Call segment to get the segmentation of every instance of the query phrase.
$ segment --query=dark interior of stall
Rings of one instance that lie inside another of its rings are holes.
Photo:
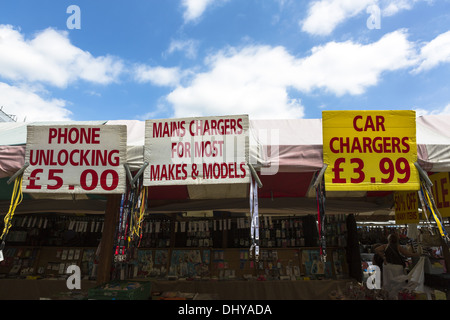
[[[445,299],[448,289],[447,276],[448,246],[439,238],[429,232],[434,228],[422,223],[413,227],[418,229],[419,241],[413,242],[408,236],[408,226],[395,224],[392,216],[370,217],[346,213],[325,214],[325,244],[319,241],[317,214],[312,210],[310,214],[285,213],[264,211],[259,217],[259,253],[257,258],[251,250],[251,221],[248,210],[206,210],[167,212],[160,211],[154,200],[139,225],[140,231],[134,237],[121,238],[116,227],[110,274],[111,283],[145,283],[149,299],[285,299],[346,299],[367,280],[375,245],[387,243],[387,236],[394,232],[400,234],[401,244],[415,250],[417,243],[424,245],[427,255],[426,284],[442,291]],[[3,259],[0,263],[1,299],[106,299],[97,280],[100,246],[105,225],[104,198],[95,196],[88,200],[80,199],[65,200],[65,210],[46,211],[30,208],[31,199],[24,199],[26,210],[15,215],[3,249]],[[70,275],[67,271],[70,265],[80,266],[82,290],[68,290],[66,281]],[[96,210],[87,212],[78,205],[90,200]],[[376,290],[366,291],[365,298],[377,299]],[[408,267],[412,268],[416,261],[408,259]],[[43,207],[51,206],[52,200],[47,200],[48,204]],[[3,214],[0,227],[4,229]]]

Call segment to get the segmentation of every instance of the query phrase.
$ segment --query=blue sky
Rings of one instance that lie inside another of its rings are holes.
[[[310,1],[288,0],[149,0],[113,1],[17,0],[0,2],[0,104],[5,112],[16,116],[18,121],[75,120],[134,120],[236,114],[249,114],[251,119],[296,118],[321,118],[322,110],[376,110],[414,109],[419,114],[450,114],[450,0],[320,0]]]

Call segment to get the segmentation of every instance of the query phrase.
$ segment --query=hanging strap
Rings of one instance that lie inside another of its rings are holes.
[[[250,182],[250,192],[249,196],[250,200],[250,214],[251,224],[250,233],[251,241],[250,254],[251,258],[253,254],[253,248],[255,252],[255,260],[258,261],[259,259],[259,224],[258,201],[258,186],[256,180],[252,179]]]
[[[4,228],[2,233],[0,237],[1,242],[0,245],[0,261],[3,260],[3,254],[2,252],[5,246],[5,241],[9,231],[12,225],[12,220],[14,216],[15,211],[18,205],[22,202],[23,198],[22,188],[23,174],[23,170],[20,174],[15,177],[14,187],[13,188],[9,211],[4,218]]]
[[[132,213],[131,217],[134,225],[130,226],[130,241],[138,239],[139,241],[137,245],[139,247],[142,236],[142,230],[144,219],[145,212],[147,207],[147,203],[148,187],[143,186],[142,179],[138,179],[139,183],[134,189],[135,195],[135,201],[132,208]]]
[[[253,188],[253,180],[250,180],[250,189],[249,196],[250,214],[250,234],[251,242],[250,253],[250,257],[252,257],[252,252],[254,245],[254,230],[253,211],[253,199],[254,195]]]
[[[434,233],[431,227],[431,222],[429,221],[427,205],[424,199],[424,195],[423,193],[422,186],[418,192],[418,194],[422,209],[422,212],[425,217],[427,221],[428,228],[432,235],[434,234]]]
[[[418,171],[421,183],[420,188],[425,203],[428,210],[435,221],[440,234],[443,240],[448,244],[450,241],[449,237],[442,223],[442,217],[436,205],[431,189],[432,183],[427,174],[420,166],[416,161],[414,164]],[[427,219],[428,221],[428,216]]]
[[[142,178],[137,178],[134,184],[127,185],[127,190],[122,196],[119,217],[119,223],[117,229],[117,242],[114,260],[119,263],[126,261],[128,251],[140,246],[143,234],[143,224],[147,207],[148,187],[143,186]]]
[[[259,259],[259,216],[258,195],[258,188],[256,180],[255,179],[253,188],[254,190],[254,205],[253,220],[255,239],[255,258],[257,262]]]
[[[428,208],[430,211],[432,216],[435,221],[441,236],[447,243],[448,241],[448,235],[442,223],[442,217],[441,217],[436,205],[435,204],[433,196],[430,190],[422,183],[421,187],[424,193]]]
[[[322,176],[319,174],[316,181],[316,190],[317,210],[318,214],[317,218],[318,222],[319,247],[321,260],[326,263],[326,256],[327,258],[326,249],[325,224],[325,193],[324,186],[322,180]]]
[[[122,258],[122,254],[123,238],[122,240],[123,234],[122,228],[124,216],[124,207],[126,199],[126,196],[127,192],[126,192],[122,194],[119,212],[119,223],[117,229],[117,243],[114,257],[114,261],[117,262],[121,260]]]

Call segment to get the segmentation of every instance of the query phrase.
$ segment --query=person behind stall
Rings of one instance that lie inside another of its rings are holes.
[[[391,283],[394,279],[399,276],[405,275],[406,260],[405,257],[417,257],[421,255],[419,253],[411,252],[402,247],[399,242],[399,238],[397,234],[393,233],[388,236],[388,243],[375,248],[375,253],[381,256],[384,260],[382,274],[382,286],[385,288],[390,288]]]
[[[388,244],[381,245],[375,248],[375,253],[382,257],[384,261],[384,265],[388,264],[399,265],[405,268],[406,266],[406,262],[405,257],[417,257],[421,255],[419,253],[411,252],[402,247],[399,242],[399,238],[397,234],[393,233],[388,236]]]
[[[382,273],[384,261],[384,254],[380,254],[376,252],[376,248],[377,248],[383,245],[381,243],[377,243],[373,245],[372,246],[372,252],[374,252],[374,254],[372,260],[372,264],[378,266],[379,268]]]

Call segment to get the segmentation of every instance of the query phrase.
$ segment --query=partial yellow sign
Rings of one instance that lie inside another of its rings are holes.
[[[396,224],[418,224],[420,219],[418,209],[418,195],[417,191],[410,191],[412,192],[404,191],[394,192],[395,216]]]
[[[432,191],[436,206],[438,210],[442,217],[450,217],[450,177],[448,172],[439,172],[441,173],[436,173],[429,176],[430,179],[433,184]]]
[[[417,160],[416,129],[416,118],[415,111],[408,110],[404,111],[323,111],[322,115],[323,131],[323,162],[328,165],[325,175],[326,189],[332,191],[377,191],[418,190],[420,185],[418,172],[414,164]]]

